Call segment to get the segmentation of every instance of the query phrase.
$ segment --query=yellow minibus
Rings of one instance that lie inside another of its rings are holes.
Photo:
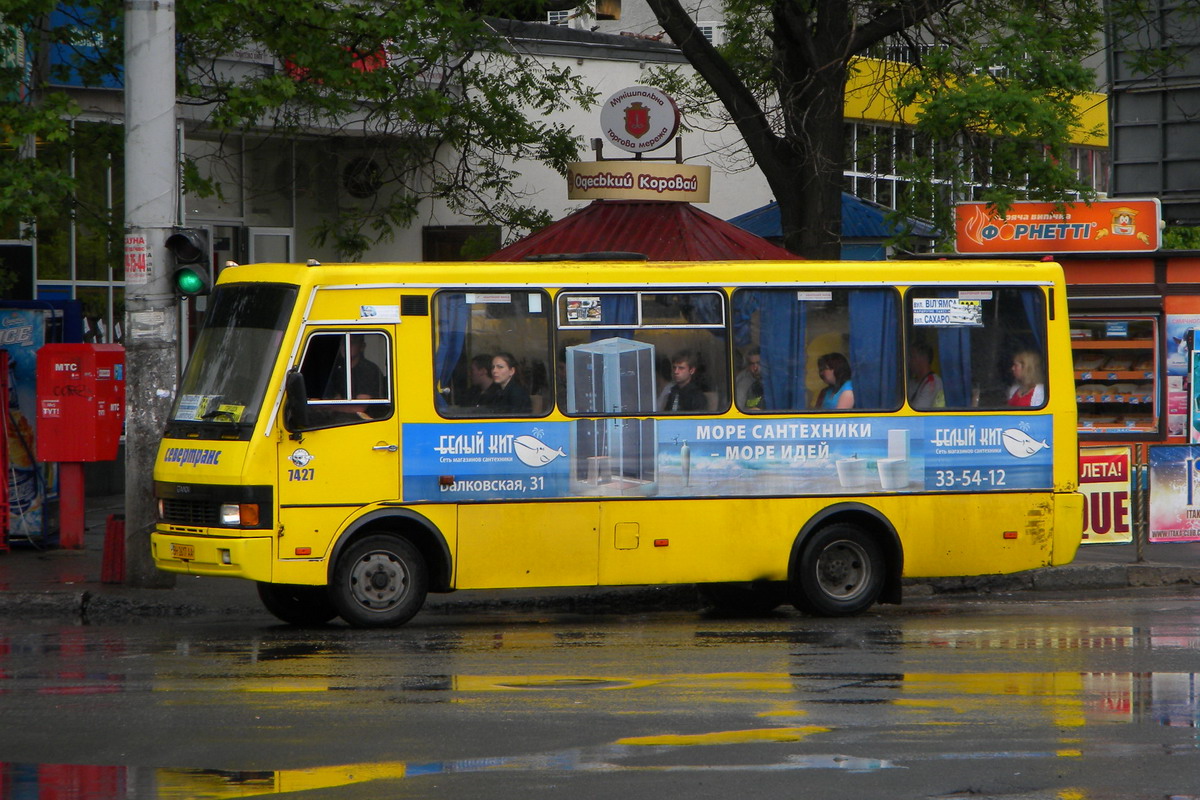
[[[471,589],[697,584],[716,607],[758,612],[787,602],[816,615],[854,615],[879,602],[900,602],[902,578],[1008,573],[1070,562],[1081,539],[1082,503],[1077,484],[1076,409],[1062,269],[1046,262],[617,262],[578,260],[545,263],[264,264],[226,267],[214,290],[159,448],[154,478],[160,516],[150,541],[156,566],[167,571],[253,580],[268,611],[290,624],[322,624],[338,617],[357,628],[402,625],[420,609],[428,593]]]

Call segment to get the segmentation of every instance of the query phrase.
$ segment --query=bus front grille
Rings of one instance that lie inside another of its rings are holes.
[[[215,527],[218,523],[218,507],[210,501],[204,500],[162,499],[162,521],[171,524],[194,526]]]

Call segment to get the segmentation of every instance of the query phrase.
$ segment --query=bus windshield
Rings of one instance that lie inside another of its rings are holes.
[[[213,293],[206,318],[184,377],[171,417],[171,425],[205,423],[219,428],[231,425],[249,431],[257,420],[265,391],[297,293],[296,287],[276,284],[230,284],[218,287]]]

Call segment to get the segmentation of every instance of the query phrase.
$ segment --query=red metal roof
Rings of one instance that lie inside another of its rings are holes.
[[[676,260],[699,261],[748,259],[761,260],[795,260],[799,258],[788,251],[699,209],[688,203],[623,200],[595,200],[591,204],[487,257],[487,261],[519,261],[533,255],[566,254],[607,251],[644,253],[652,261]]]

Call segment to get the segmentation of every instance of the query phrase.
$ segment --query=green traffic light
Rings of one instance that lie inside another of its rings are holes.
[[[176,276],[176,284],[178,288],[183,294],[192,295],[200,291],[204,288],[204,280],[195,272],[191,270],[180,270]]]

